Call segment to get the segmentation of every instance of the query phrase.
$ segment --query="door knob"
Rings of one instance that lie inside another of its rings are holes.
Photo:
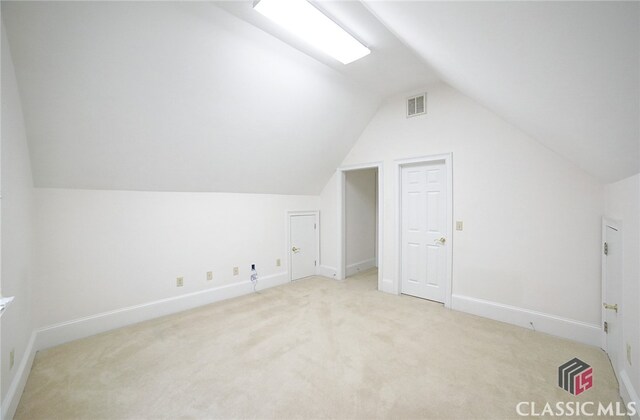
[[[618,305],[616,304],[611,304],[603,303],[603,306],[605,309],[614,310],[617,314],[618,310]]]
[[[434,242],[436,242],[440,244],[440,245],[444,245],[446,241],[446,238],[442,237],[440,238],[435,240]]]
[[[300,251],[300,249],[294,246],[293,248],[292,246],[292,250],[295,254],[296,253]]]

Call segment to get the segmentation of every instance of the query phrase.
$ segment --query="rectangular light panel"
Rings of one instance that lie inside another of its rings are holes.
[[[336,59],[344,64],[350,63],[369,54],[370,50],[354,38],[328,17],[306,0],[261,0],[254,6],[255,10],[313,46]]]

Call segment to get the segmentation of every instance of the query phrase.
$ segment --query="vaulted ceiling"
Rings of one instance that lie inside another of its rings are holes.
[[[600,2],[581,1],[535,2],[425,2],[367,1],[367,5],[379,19],[431,66],[444,81],[492,110],[549,148],[564,156],[606,183],[640,173],[640,2]]]
[[[36,186],[49,187],[178,191],[220,191],[317,195],[373,115],[382,98],[379,93],[208,2],[2,2],[2,13],[18,78]]]
[[[51,187],[178,191],[225,191],[294,194],[318,194],[386,96],[415,89],[440,79],[463,92],[601,180],[610,182],[640,171],[640,3],[603,2],[414,2],[380,1],[355,2],[325,1],[317,5],[372,49],[371,55],[345,66],[325,56],[274,26],[251,9],[252,1],[229,2],[2,2],[2,19],[6,27],[19,85],[36,186]]]

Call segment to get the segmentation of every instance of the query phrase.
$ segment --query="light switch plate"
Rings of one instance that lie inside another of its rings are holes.
[[[462,231],[463,229],[463,221],[456,221],[456,230],[458,231]]]
[[[209,281],[213,280],[213,274],[210,270],[208,273],[207,271],[207,280]]]

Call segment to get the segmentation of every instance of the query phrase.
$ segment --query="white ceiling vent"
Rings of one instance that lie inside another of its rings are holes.
[[[410,117],[426,114],[426,93],[420,95],[408,98],[407,101],[407,118]]]

